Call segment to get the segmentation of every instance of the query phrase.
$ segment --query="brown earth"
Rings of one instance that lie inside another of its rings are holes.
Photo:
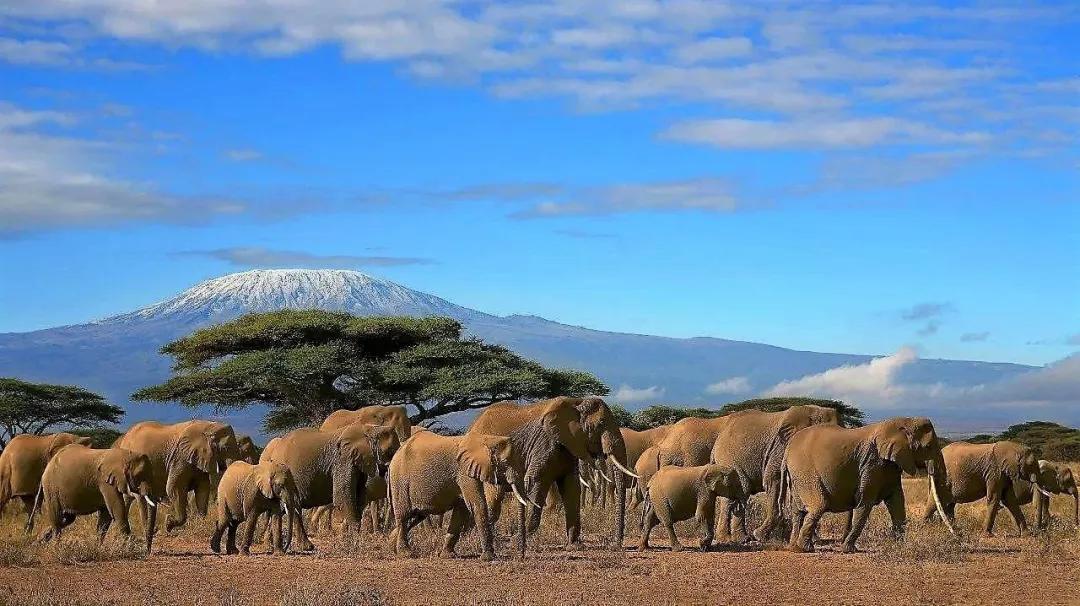
[[[888,540],[884,511],[876,511],[859,545],[867,551],[851,555],[832,552],[831,542],[823,539],[818,553],[797,554],[780,551],[780,544],[753,549],[721,544],[716,551],[672,553],[659,547],[647,553],[616,552],[603,548],[595,534],[588,536],[586,551],[568,552],[558,548],[560,530],[554,520],[546,522],[524,561],[479,562],[475,537],[467,536],[459,549],[465,556],[452,560],[426,555],[416,558],[394,557],[379,534],[362,536],[349,543],[330,537],[315,538],[320,550],[315,554],[216,556],[205,545],[210,521],[197,519],[175,536],[161,535],[150,558],[121,548],[96,547],[90,518],[81,521],[63,538],[72,544],[46,548],[9,538],[0,571],[0,604],[203,604],[207,605],[482,604],[989,604],[1080,604],[1080,540],[1063,497],[1055,498],[1055,525],[1047,532],[1019,539],[1006,513],[999,517],[997,538],[974,539],[981,508],[970,504],[957,510],[966,538],[956,542],[940,526],[913,521],[905,542]],[[421,553],[431,554],[438,542],[438,531],[420,528],[414,543]],[[603,528],[603,511],[587,510],[585,528]],[[11,537],[19,528],[10,511],[0,531]],[[825,520],[821,536],[832,536],[837,520]],[[921,510],[920,499],[909,496],[912,514]],[[662,531],[653,535],[655,545],[664,546]],[[499,553],[508,554],[509,543],[502,542]],[[907,494],[926,495],[915,486]]]

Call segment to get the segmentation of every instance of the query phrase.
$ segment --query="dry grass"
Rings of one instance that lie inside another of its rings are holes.
[[[509,504],[497,527],[496,563],[479,562],[479,534],[470,528],[458,543],[459,560],[439,558],[443,529],[421,523],[411,534],[414,554],[396,556],[384,533],[311,533],[318,549],[314,554],[264,555],[260,544],[252,557],[210,555],[208,541],[213,525],[212,517],[191,516],[186,526],[172,533],[158,532],[153,556],[145,558],[140,540],[96,539],[94,515],[79,519],[59,540],[43,546],[22,532],[23,515],[12,506],[0,520],[0,604],[116,606],[175,603],[226,606],[450,603],[521,604],[563,601],[570,603],[788,603],[812,592],[847,597],[835,601],[850,603],[873,600],[886,591],[907,603],[978,603],[985,598],[970,588],[989,584],[1003,601],[1055,603],[1037,587],[1018,586],[1012,579],[1017,574],[1042,575],[1063,586],[1061,603],[1080,602],[1074,588],[1080,585],[1080,536],[1071,519],[1071,503],[1064,497],[1053,498],[1051,527],[1019,538],[1008,512],[999,513],[995,539],[982,539],[978,533],[983,513],[981,502],[957,507],[961,539],[953,538],[940,522],[923,523],[919,518],[926,501],[926,480],[905,480],[909,522],[905,537],[894,541],[884,507],[876,508],[858,544],[864,555],[834,554],[843,516],[827,515],[819,529],[819,554],[799,555],[780,551],[784,542],[778,539],[765,546],[718,545],[711,553],[667,553],[664,532],[653,532],[655,549],[645,554],[605,548],[612,526],[611,511],[586,503],[582,515],[586,551],[564,552],[565,532],[561,509],[556,505],[545,512],[539,532],[530,537],[526,560],[514,559],[516,507]],[[627,509],[627,546],[637,542],[639,511]],[[686,546],[695,544],[699,529],[687,521],[676,527]],[[751,504],[749,528],[760,520],[760,504]],[[133,535],[141,536],[141,524],[133,519]],[[1030,522],[1034,516],[1030,506],[1024,509]]]

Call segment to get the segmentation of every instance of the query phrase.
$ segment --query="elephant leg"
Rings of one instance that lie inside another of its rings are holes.
[[[118,493],[105,493],[105,503],[106,511],[110,518],[110,520],[115,522],[117,526],[117,530],[122,536],[126,537],[130,536],[131,532],[129,521],[127,505],[124,501],[123,497]]]
[[[464,502],[459,502],[453,507],[448,525],[447,525],[442,548],[442,555],[446,557],[455,557],[455,548],[462,532],[468,521],[469,512]]]
[[[216,522],[214,531],[211,536],[210,545],[211,550],[215,553],[221,553],[221,540],[228,527],[229,523],[227,519],[219,518]]]
[[[580,538],[580,506],[581,488],[576,471],[565,476],[558,485],[565,512],[567,549],[582,549],[583,545]]]
[[[300,551],[305,552],[313,551],[315,547],[311,542],[306,528],[304,519],[301,511],[296,508],[290,507],[289,513],[290,519],[290,544],[292,541],[292,534],[294,529],[299,540],[299,547]]]
[[[1040,494],[1037,494],[1038,503],[1036,512],[1037,518],[1036,522],[1038,528],[1043,529],[1047,528],[1050,520],[1049,511],[1049,499]]]
[[[401,519],[398,524],[396,529],[397,535],[397,551],[400,553],[406,553],[411,552],[411,545],[409,542],[409,534],[414,527],[424,520],[425,515],[415,512],[410,512]]]
[[[181,527],[186,523],[188,514],[188,497],[186,492],[183,492],[169,497],[169,501],[173,506],[167,517],[166,524],[166,531],[170,532],[177,528]]]
[[[256,524],[259,517],[259,513],[257,510],[248,514],[244,522],[243,533],[241,538],[240,551],[243,555],[250,555],[250,547],[254,539]],[[271,542],[270,552],[275,549],[274,542],[280,543],[280,531],[276,537],[273,528],[273,519],[272,512],[267,509],[267,524]]]
[[[800,552],[813,551],[813,538],[818,523],[825,512],[825,505],[818,505],[799,514],[799,524],[793,526],[793,539],[789,547],[793,551]]]
[[[989,537],[993,537],[993,529],[997,514],[1000,507],[1000,493],[996,491],[987,497],[986,511],[984,516],[983,535]]]
[[[670,546],[670,550],[674,552],[682,551],[682,547],[675,532],[674,523],[670,514],[670,512],[665,512],[665,515],[660,520],[668,534]]]
[[[649,547],[649,538],[654,527],[659,523],[659,519],[651,509],[644,515],[641,537],[638,548],[639,551],[646,551]]]
[[[857,505],[854,511],[851,527],[845,535],[842,542],[841,549],[841,553],[852,553],[856,551],[856,541],[861,534],[867,521],[873,505],[870,501]]]
[[[200,517],[205,517],[208,512],[209,500],[212,490],[211,483],[209,477],[202,477],[196,483],[194,489],[194,498],[195,508]]]
[[[150,508],[144,499],[134,499],[139,517],[139,519],[145,522],[148,520],[149,512]],[[130,503],[125,500],[125,506],[130,508]]]
[[[285,550],[283,538],[283,517],[280,505],[276,505],[272,514],[271,519],[273,523],[273,548],[270,553],[275,554],[284,554]]]
[[[731,502],[729,499],[721,497],[718,515],[720,527],[716,535],[717,539],[722,542],[729,542],[731,539],[731,525],[732,519]]]
[[[767,541],[776,525],[778,520],[780,482],[778,478],[776,481],[769,482],[765,487],[765,491],[766,495],[764,517],[761,523],[753,532],[753,538],[762,543]]]
[[[226,544],[226,554],[230,555],[239,553],[236,544],[236,533],[238,522],[234,520],[228,521]]]
[[[463,485],[463,497],[477,529],[480,533],[482,550],[481,560],[486,561],[494,560],[494,549],[492,535],[493,523],[489,516],[484,488],[484,483],[478,480],[474,480]],[[452,516],[451,523],[454,521]]]
[[[903,537],[906,529],[906,516],[905,499],[902,489],[893,492],[885,502],[891,521],[893,538],[898,540]]]
[[[1027,530],[1026,520],[1019,503],[1016,498],[1012,490],[1007,490],[1004,496],[1004,504],[1012,516],[1019,532],[1022,537]]]
[[[112,522],[112,518],[106,508],[98,510],[97,531],[99,541],[103,541]]]
[[[711,497],[703,498],[698,502],[695,518],[700,528],[702,535],[699,545],[702,552],[707,551],[712,544],[714,538],[713,534],[716,514],[715,499]]]

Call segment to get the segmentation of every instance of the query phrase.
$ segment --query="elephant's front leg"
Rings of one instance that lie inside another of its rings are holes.
[[[891,519],[893,537],[898,540],[903,537],[906,529],[906,512],[905,499],[902,487],[894,491],[885,503]]]
[[[1012,490],[1006,490],[1004,497],[1004,504],[1011,514],[1018,529],[1020,536],[1023,536],[1027,529],[1026,520],[1016,496]]]
[[[128,516],[128,507],[125,503],[121,493],[114,491],[108,491],[104,493],[105,507],[110,520],[116,522],[118,531],[122,536],[126,537],[130,536],[131,532]]]
[[[702,537],[699,543],[699,547],[703,552],[707,551],[712,544],[714,538],[713,533],[716,515],[715,497],[710,495],[701,498],[697,504],[697,508],[695,514],[695,518],[701,529]]]
[[[993,537],[993,529],[997,514],[1000,507],[1000,496],[1002,491],[995,486],[989,493],[986,498],[986,507],[984,515],[983,534],[986,537]]]
[[[98,511],[97,530],[99,541],[103,541],[112,522],[112,518],[106,509],[103,508]]]
[[[727,542],[731,541],[732,537],[731,531],[732,515],[731,501],[725,498],[720,498],[720,502],[718,514],[719,524],[719,529],[715,536],[722,542]]]
[[[194,490],[194,498],[196,510],[200,516],[206,516],[208,512],[209,499],[212,491],[211,483],[208,475],[201,474],[199,478],[195,483]]]
[[[580,511],[581,489],[578,475],[575,469],[563,477],[558,486],[565,512],[567,549],[577,550],[584,548],[580,536]]]
[[[494,551],[492,535],[492,521],[489,516],[484,488],[484,483],[478,480],[470,480],[462,485],[462,495],[472,514],[476,527],[480,534],[481,538],[482,553],[481,558],[484,562],[494,560]],[[450,522],[453,523],[453,516]]]
[[[177,469],[170,473],[166,486],[166,498],[172,507],[166,519],[166,531],[171,531],[184,525],[187,521],[188,493],[187,495],[188,478],[187,474]]]

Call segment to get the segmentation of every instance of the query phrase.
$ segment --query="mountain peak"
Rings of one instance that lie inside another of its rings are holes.
[[[151,319],[173,319],[186,322],[225,321],[246,313],[271,311],[285,308],[345,311],[359,315],[446,315],[460,319],[470,318],[481,313],[452,304],[438,297],[410,289],[399,284],[356,271],[337,269],[256,269],[222,276],[201,282],[170,299],[130,313],[106,319],[103,323],[122,323]]]

